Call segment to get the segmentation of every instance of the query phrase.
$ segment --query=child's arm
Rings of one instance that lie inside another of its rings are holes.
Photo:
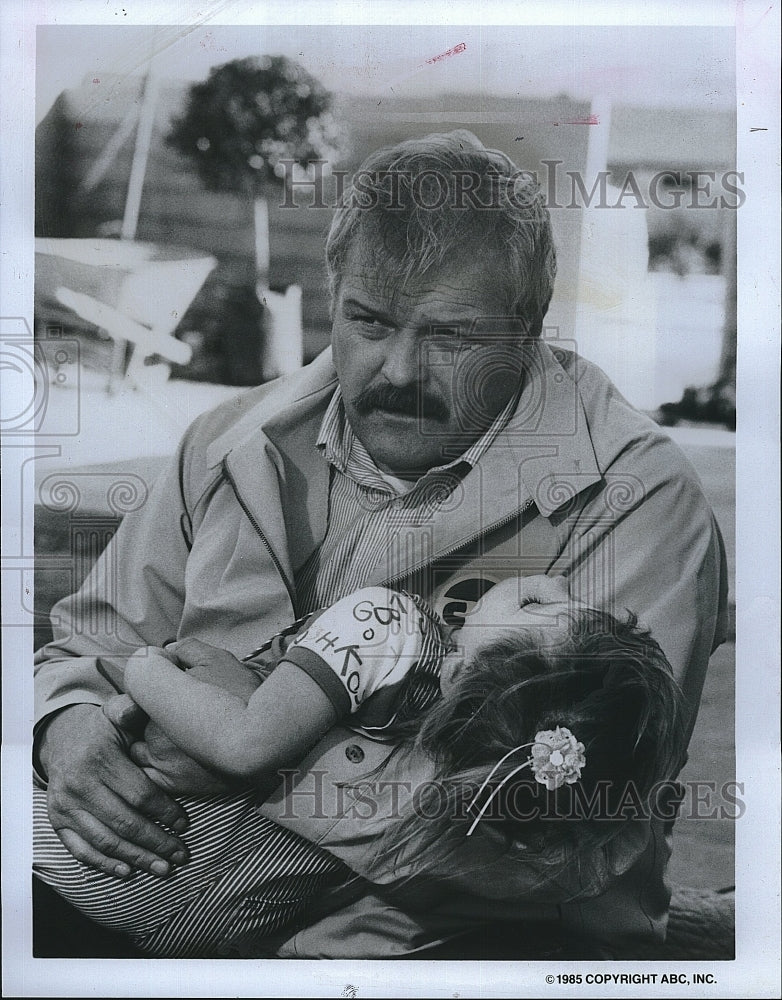
[[[176,745],[204,766],[244,779],[259,778],[298,761],[336,721],[337,713],[331,701],[316,682],[294,664],[283,661],[249,697],[234,693],[183,672],[161,653],[151,648],[144,648],[128,659],[125,674],[126,689],[133,699]]]
[[[234,789],[229,778],[201,765],[174,743],[158,723],[150,719],[127,693],[116,695],[102,707],[105,715],[133,740],[129,749],[131,759],[158,785],[174,795],[209,796],[226,794]],[[257,669],[240,662],[228,652],[189,638],[169,645],[161,652],[174,663],[188,669],[190,676],[229,691],[247,702],[261,681]]]
[[[125,680],[128,693],[177,746],[205,766],[240,778],[257,780],[298,762],[337,720],[357,712],[372,695],[383,693],[382,704],[391,711],[404,686],[407,672],[438,644],[433,638],[440,628],[424,615],[412,597],[374,586],[349,595],[306,623],[267,678],[249,697],[184,673],[160,652],[150,648],[141,650],[127,661]]]

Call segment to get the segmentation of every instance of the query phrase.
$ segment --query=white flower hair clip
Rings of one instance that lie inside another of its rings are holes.
[[[469,808],[473,807],[497,770],[508,758],[521,750],[531,747],[530,756],[521,764],[508,773],[487,798],[468,830],[467,836],[471,835],[493,799],[505,784],[524,768],[531,768],[536,781],[546,786],[548,791],[553,791],[565,784],[573,784],[580,779],[582,769],[586,763],[583,744],[566,728],[557,726],[555,730],[539,731],[533,742],[521,745],[506,753],[494,766],[474,797]]]

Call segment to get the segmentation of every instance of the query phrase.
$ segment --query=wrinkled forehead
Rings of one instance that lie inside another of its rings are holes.
[[[354,294],[371,299],[371,304],[390,310],[414,306],[418,302],[432,297],[476,317],[508,318],[507,328],[522,332],[521,324],[513,309],[514,289],[506,274],[498,265],[497,258],[491,253],[465,249],[454,250],[441,261],[430,262],[417,260],[413,255],[401,256],[391,253],[381,240],[373,240],[370,234],[359,232],[351,245],[341,272],[337,294],[338,300]]]

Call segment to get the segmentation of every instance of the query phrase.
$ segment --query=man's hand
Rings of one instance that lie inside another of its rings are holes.
[[[182,864],[188,859],[185,844],[158,824],[180,833],[187,829],[187,816],[183,808],[151,780],[128,757],[126,736],[111,723],[98,705],[76,705],[63,710],[48,723],[40,747],[40,759],[49,779],[48,810],[51,823],[64,845],[74,857],[86,864],[109,874],[127,878],[137,868],[161,876],[168,874],[174,864]]]
[[[196,797],[217,796],[231,791],[232,787],[223,779],[206,769],[184,753],[167,735],[161,727],[147,716],[128,694],[117,694],[103,706],[104,715],[118,728],[125,730],[130,741],[129,756],[147,775],[156,784],[171,795],[187,795]]]
[[[197,679],[214,684],[248,701],[260,683],[258,677],[247,665],[242,663],[232,654],[226,650],[215,647],[196,639],[186,639],[166,645],[164,652],[171,660],[190,672]]]
[[[151,720],[144,731],[143,739],[130,745],[130,756],[154,782],[172,794],[202,796],[215,796],[225,794],[236,789],[236,785],[209,771],[184,753],[170,740],[162,728]],[[227,651],[193,639],[188,639],[168,645],[163,652],[168,658],[190,672],[197,679],[214,684],[248,700],[258,686],[259,681],[256,675]],[[125,695],[112,699],[117,724],[123,725],[123,719],[130,721],[134,717],[132,700]]]
[[[143,739],[133,743],[130,748],[131,759],[159,786],[173,795],[185,795],[197,797],[216,797],[236,790],[236,785],[208,770],[190,757],[171,741],[161,727],[153,721],[149,721],[144,732]]]

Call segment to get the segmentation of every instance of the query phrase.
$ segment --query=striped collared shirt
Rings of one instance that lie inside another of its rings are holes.
[[[388,561],[386,579],[394,579],[393,559],[390,555],[403,529],[424,525],[450,495],[471,468],[475,466],[510,420],[519,399],[515,394],[482,436],[456,459],[428,471],[411,485],[383,474],[354,433],[346,417],[341,391],[338,386],[323,418],[316,446],[330,466],[328,525],[323,543],[296,575],[299,614],[328,605],[364,585],[369,575],[384,557]]]

